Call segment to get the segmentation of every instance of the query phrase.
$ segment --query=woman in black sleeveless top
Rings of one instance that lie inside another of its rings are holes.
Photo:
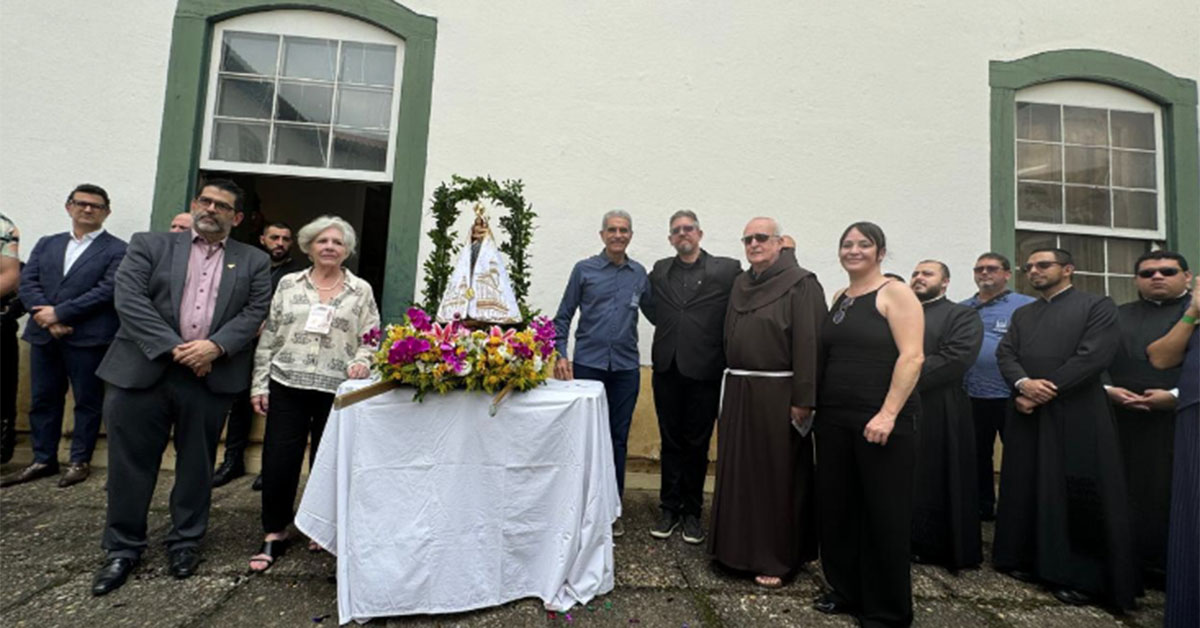
[[[821,563],[832,590],[816,601],[815,608],[822,612],[855,614],[863,626],[909,626],[912,621],[910,546],[915,420],[918,398],[912,394],[923,362],[924,317],[920,303],[906,284],[885,278],[879,267],[887,246],[883,232],[875,224],[863,222],[851,225],[840,239],[839,257],[850,278],[850,286],[840,293],[824,322],[821,336],[823,370],[816,413],[817,491]]]

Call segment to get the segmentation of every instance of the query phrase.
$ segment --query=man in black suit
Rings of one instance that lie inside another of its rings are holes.
[[[222,424],[236,394],[248,386],[253,357],[250,346],[268,310],[270,297],[269,257],[259,249],[228,238],[232,227],[242,221],[242,190],[230,180],[208,180],[192,203],[193,228],[183,233],[135,233],[116,277],[116,304],[121,326],[97,373],[109,384],[104,409],[108,431],[109,463],[107,522],[102,541],[108,559],[93,580],[92,594],[103,595],[122,585],[146,546],[147,513],[157,479],[160,461],[173,426],[177,476],[170,500],[172,527],[166,538],[170,573],[177,578],[191,577],[200,562],[199,544],[206,530],[211,499],[211,475]]]
[[[718,410],[720,382],[726,364],[722,343],[727,305],[734,279],[741,271],[740,262],[732,258],[711,256],[699,246],[703,233],[695,213],[682,209],[671,216],[668,240],[677,252],[676,256],[657,261],[649,275],[654,302],[655,332],[652,350],[653,369],[652,384],[662,443],[660,507],[662,511],[660,522],[650,531],[654,538],[667,539],[681,524],[684,541],[699,545],[705,536],[700,520],[709,445]]]
[[[35,246],[22,273],[19,291],[24,304],[32,314],[22,338],[30,343],[31,405],[29,414],[34,460],[30,465],[0,481],[2,487],[52,476],[59,473],[58,453],[67,388],[69,383],[75,401],[73,434],[68,468],[57,484],[63,488],[86,480],[90,473],[90,463],[100,428],[104,389],[95,372],[119,324],[113,304],[115,274],[126,250],[126,243],[107,232],[102,225],[111,212],[107,191],[97,185],[81,184],[69,194],[65,207],[72,222],[72,230],[42,238]]]

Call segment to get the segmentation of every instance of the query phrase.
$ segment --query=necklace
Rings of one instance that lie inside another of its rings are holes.
[[[327,291],[332,290],[338,287],[343,281],[344,275],[335,280],[333,284],[329,286],[322,286],[318,284],[312,274],[310,272],[309,278],[314,287],[321,291]]]

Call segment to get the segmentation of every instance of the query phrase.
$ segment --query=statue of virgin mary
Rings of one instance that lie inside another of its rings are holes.
[[[477,203],[474,209],[476,217],[471,230],[470,245],[461,251],[454,265],[454,269],[441,300],[436,317],[439,322],[446,323],[454,319],[455,315],[468,324],[472,321],[491,324],[506,324],[521,323],[522,317],[507,272],[504,260],[497,246],[485,216],[483,206]]]

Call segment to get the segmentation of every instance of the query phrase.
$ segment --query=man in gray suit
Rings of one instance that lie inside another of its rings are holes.
[[[135,233],[115,277],[115,303],[121,325],[96,374],[108,383],[103,412],[108,430],[109,466],[107,520],[102,542],[108,558],[93,580],[92,593],[101,596],[121,586],[138,562],[146,544],[147,515],[163,453],[173,426],[177,476],[170,500],[172,527],[167,537],[170,573],[177,578],[191,577],[200,561],[198,547],[207,526],[211,496],[211,475],[221,427],[235,394],[247,387],[252,366],[251,343],[268,310],[271,292],[268,256],[262,251],[229,238],[230,230],[242,220],[242,190],[230,180],[208,180],[191,204],[193,228],[179,233]]]

